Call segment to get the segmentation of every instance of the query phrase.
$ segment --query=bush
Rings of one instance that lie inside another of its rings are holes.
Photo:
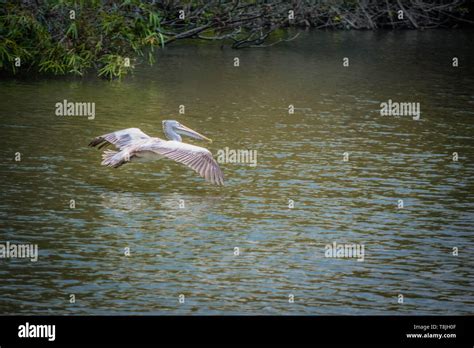
[[[136,59],[146,54],[150,64],[154,62],[154,48],[163,43],[165,37],[158,32],[160,25],[160,14],[149,5],[137,0],[129,0],[120,2],[82,1],[63,1],[38,2],[27,1],[20,4],[6,3],[0,4],[0,68],[15,74],[18,70],[16,64],[44,73],[59,75],[71,74],[82,76],[92,67],[101,76],[109,78],[120,78],[133,69]]]

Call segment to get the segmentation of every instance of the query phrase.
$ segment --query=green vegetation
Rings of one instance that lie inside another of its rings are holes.
[[[33,3],[21,6],[11,3],[1,4],[0,21],[0,68],[16,74],[18,65],[44,73],[59,75],[70,74],[82,76],[92,67],[100,76],[111,78],[121,77],[132,69],[136,59],[145,56],[150,64],[154,62],[154,48],[163,44],[164,36],[156,31],[160,28],[160,14],[149,5],[136,0],[130,0],[119,3],[112,2],[105,4],[99,1],[80,1],[76,2],[62,0],[46,2],[39,6]]]

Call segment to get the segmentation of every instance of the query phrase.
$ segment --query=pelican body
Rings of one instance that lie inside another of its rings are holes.
[[[189,167],[195,171],[206,180],[216,185],[224,185],[224,180],[222,171],[209,150],[205,148],[185,143],[182,142],[181,134],[187,136],[197,139],[212,142],[212,140],[174,120],[166,120],[162,122],[164,134],[170,140],[164,140],[157,137],[151,137],[146,134],[137,128],[130,128],[109,133],[95,138],[90,142],[89,146],[102,148],[112,144],[116,147],[117,151],[111,150],[105,150],[102,155],[102,165],[117,168],[129,162],[145,162],[164,158],[168,158],[185,165]]]

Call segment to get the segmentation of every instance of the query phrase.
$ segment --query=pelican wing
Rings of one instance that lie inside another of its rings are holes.
[[[216,185],[224,185],[224,179],[223,174],[219,166],[213,157],[210,151],[204,148],[176,141],[156,141],[151,144],[141,147],[141,150],[147,151],[148,150],[183,164],[191,168],[208,181]]]
[[[151,138],[138,128],[129,128],[110,133],[94,138],[88,145],[94,147],[96,146],[100,149],[108,145],[113,144],[117,149],[121,150],[126,147],[139,140],[146,140]]]

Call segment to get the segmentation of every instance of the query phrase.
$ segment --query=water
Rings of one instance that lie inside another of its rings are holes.
[[[294,41],[264,49],[233,50],[212,44],[193,45],[177,44],[160,52],[155,66],[140,65],[133,76],[118,83],[94,79],[39,78],[0,81],[2,138],[1,155],[0,242],[35,243],[39,245],[39,260],[0,259],[0,314],[473,314],[474,141],[474,97],[473,36],[471,31],[307,32]],[[226,178],[225,188],[213,187],[189,169],[167,160],[146,164],[134,164],[115,169],[100,167],[100,152],[86,146],[94,136],[120,129],[137,126],[150,135],[162,137],[161,120],[173,118],[215,140],[212,145],[186,140],[207,147],[215,154],[221,148],[258,150],[258,165],[221,164]],[[55,103],[65,100],[96,103],[96,118],[55,116]],[[380,116],[380,103],[389,100],[421,103],[421,118]],[[325,258],[325,245],[335,242],[364,244],[365,260]],[[451,68],[452,56],[459,57],[460,68]],[[342,57],[350,57],[350,68],[342,68]],[[459,162],[452,162],[452,152],[459,152]],[[232,65],[235,56],[240,57],[240,68]],[[288,105],[295,105],[295,114],[288,115]],[[14,162],[15,152],[21,152],[21,162]],[[185,105],[185,115],[177,114],[180,105]],[[397,209],[398,199],[404,200],[404,209]],[[349,153],[349,162],[343,162],[343,152]],[[397,303],[399,293],[404,296],[404,304]],[[185,303],[179,303],[178,295],[185,294]],[[289,294],[294,294],[295,303],[288,303]],[[124,256],[124,248],[130,248],[131,256]],[[70,304],[70,293],[75,295],[76,303]],[[75,209],[69,208],[71,198],[75,200]],[[240,248],[240,255],[234,256],[234,247]],[[460,256],[451,255],[456,246]],[[294,208],[287,207],[291,198]]]

